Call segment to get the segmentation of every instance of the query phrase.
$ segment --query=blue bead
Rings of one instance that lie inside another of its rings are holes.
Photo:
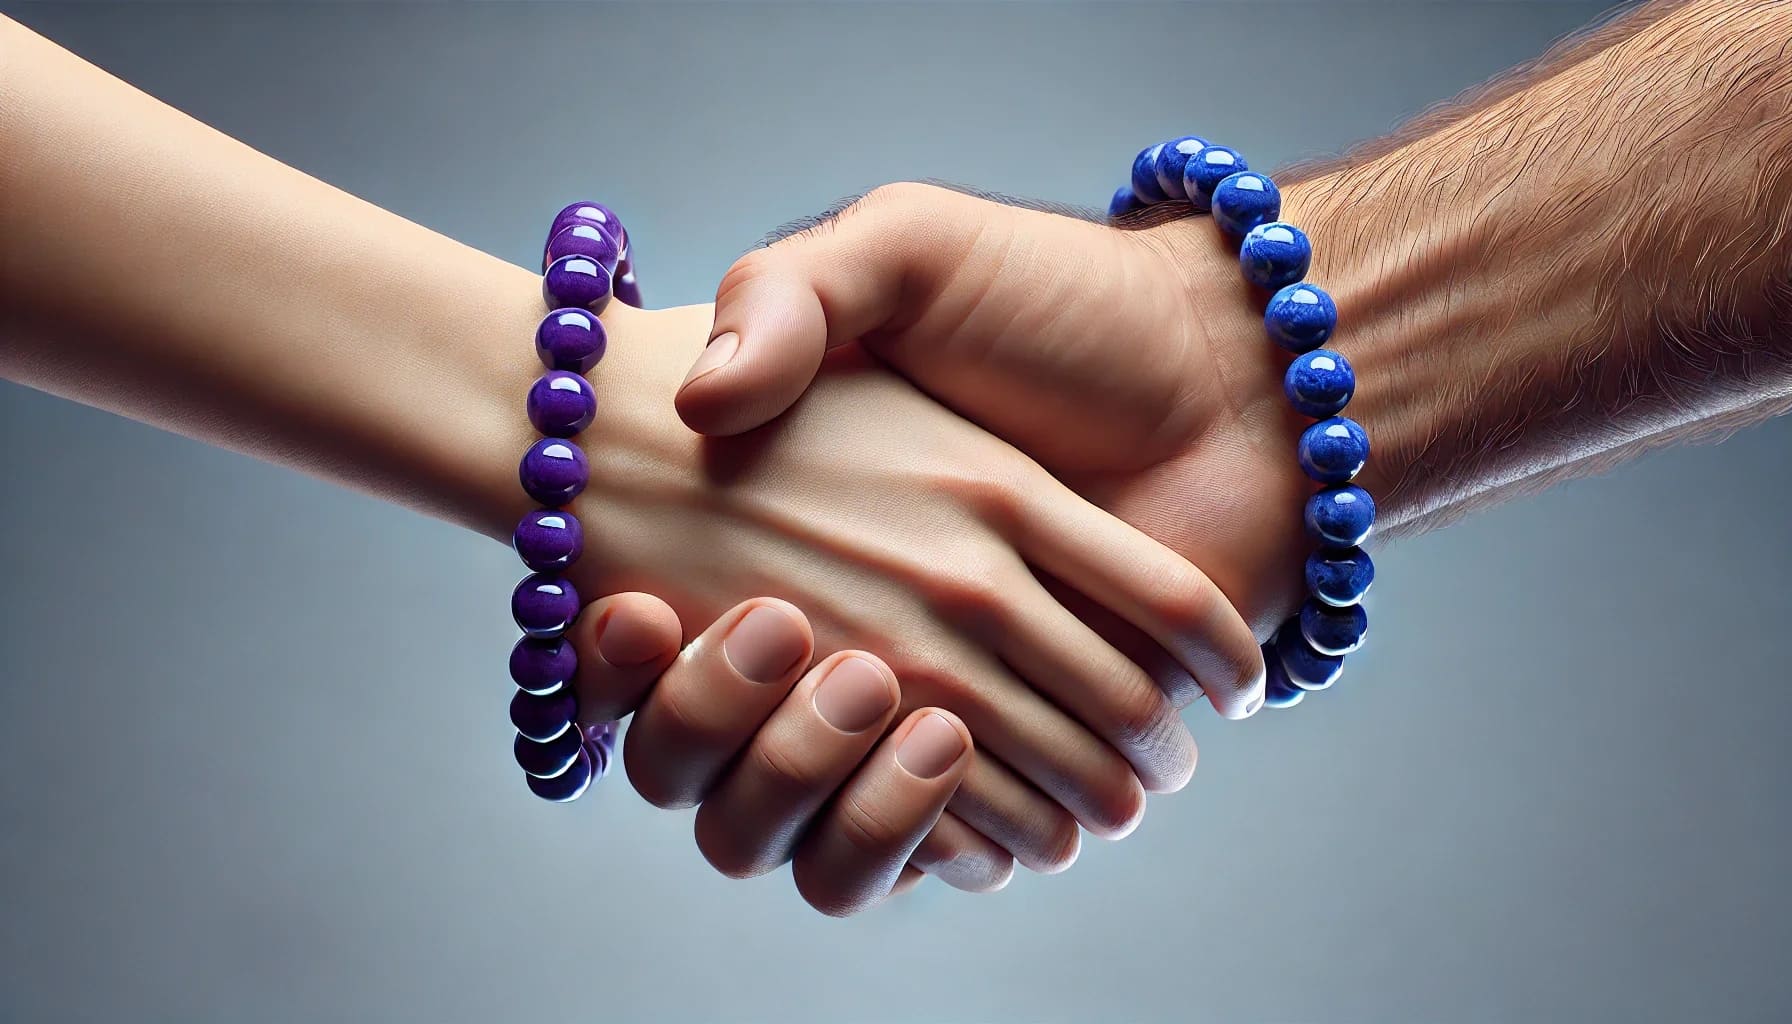
[[[1190,158],[1210,143],[1196,136],[1185,136],[1166,143],[1155,161],[1155,173],[1160,189],[1173,200],[1181,200],[1187,197],[1184,184],[1184,170]]]
[[[1155,174],[1156,160],[1167,143],[1159,143],[1140,151],[1133,164],[1130,180],[1134,194],[1143,204],[1153,204],[1163,202],[1168,198],[1159,185]]]
[[[569,687],[547,694],[536,694],[520,689],[514,693],[509,710],[511,720],[519,734],[537,742],[545,742],[558,736],[571,726],[577,712],[577,700]]]
[[[1254,227],[1245,235],[1240,245],[1239,262],[1245,278],[1254,285],[1268,289],[1278,289],[1300,280],[1309,269],[1312,253],[1310,241],[1300,229],[1279,220]]]
[[[556,775],[545,778],[526,773],[525,779],[530,789],[537,797],[552,802],[569,802],[577,799],[585,793],[597,776],[588,753],[581,749],[570,766]]]
[[[1325,690],[1334,684],[1341,675],[1344,659],[1340,656],[1324,654],[1309,646],[1296,620],[1290,620],[1281,626],[1274,641],[1276,655],[1289,680],[1300,689],[1310,692]]]
[[[1338,353],[1323,349],[1318,349],[1299,356],[1293,360],[1285,374],[1284,391],[1291,405],[1302,414],[1318,419],[1334,415],[1344,409],[1354,394],[1354,373],[1348,362]]]
[[[568,729],[548,741],[538,742],[518,733],[513,743],[513,754],[518,765],[530,775],[542,778],[550,778],[565,772],[579,757],[583,742],[582,733],[577,729]]]
[[[570,680],[577,669],[577,656],[569,642],[559,638],[542,639],[525,636],[514,646],[509,659],[510,678],[522,689],[541,694],[554,692]]]
[[[1305,692],[1294,685],[1287,675],[1273,646],[1266,644],[1262,648],[1267,672],[1267,679],[1265,693],[1265,707],[1279,709],[1293,708],[1305,698]]]
[[[1266,307],[1264,319],[1266,330],[1271,340],[1283,348],[1296,353],[1306,352],[1322,345],[1329,339],[1337,324],[1337,310],[1334,300],[1323,290],[1306,282],[1286,286],[1274,294]]]
[[[1353,484],[1323,488],[1310,497],[1305,507],[1304,521],[1308,534],[1316,543],[1333,547],[1346,548],[1360,545],[1368,536],[1374,523],[1375,505],[1367,491]]]
[[[1236,151],[1224,146],[1211,145],[1201,149],[1186,161],[1183,173],[1182,190],[1196,209],[1205,211],[1210,208],[1216,186],[1232,174],[1248,170],[1248,164]]]
[[[1116,189],[1110,201],[1108,208],[1108,215],[1110,219],[1116,219],[1137,210],[1141,205],[1129,184]]]
[[[1299,626],[1302,636],[1313,649],[1325,655],[1342,656],[1358,650],[1365,639],[1368,624],[1367,612],[1360,604],[1343,607],[1335,607],[1309,598],[1304,604],[1299,614]]]
[[[1231,237],[1241,237],[1259,225],[1275,221],[1280,214],[1281,200],[1279,190],[1272,180],[1262,175],[1253,173],[1242,173],[1225,177],[1214,187],[1210,207],[1216,224]]]
[[[1346,417],[1334,417],[1311,424],[1301,435],[1298,447],[1298,463],[1310,478],[1323,484],[1343,484],[1354,478],[1366,462],[1370,451],[1368,435],[1358,423]]]
[[[1308,592],[1318,600],[1334,606],[1347,606],[1359,602],[1372,586],[1375,572],[1373,562],[1368,553],[1360,548],[1353,547],[1346,549],[1323,548],[1312,553],[1307,559],[1304,575]]]

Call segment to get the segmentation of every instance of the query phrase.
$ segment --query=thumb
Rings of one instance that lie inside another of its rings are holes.
[[[710,344],[694,365],[675,400],[679,415],[692,430],[711,435],[732,435],[760,426],[788,409],[813,381],[828,349],[851,343],[883,327],[901,311],[905,294],[926,294],[930,279],[941,272],[952,231],[962,229],[963,219],[942,214],[941,206],[969,198],[934,186],[904,184],[881,187],[850,206],[833,222],[790,237],[740,258],[724,277],[718,289]]]

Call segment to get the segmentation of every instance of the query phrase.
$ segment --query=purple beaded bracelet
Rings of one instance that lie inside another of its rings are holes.
[[[1351,482],[1369,459],[1369,436],[1359,423],[1339,415],[1356,392],[1354,372],[1342,354],[1321,347],[1335,331],[1338,309],[1326,291],[1303,281],[1311,261],[1311,243],[1299,227],[1279,221],[1281,193],[1269,176],[1251,171],[1240,153],[1192,135],[1149,146],[1135,157],[1129,183],[1115,191],[1109,206],[1110,220],[1156,204],[1187,202],[1196,213],[1208,213],[1237,254],[1244,277],[1266,297],[1263,322],[1271,341],[1295,355],[1284,376],[1284,395],[1299,413],[1315,420],[1300,436],[1296,453],[1299,466],[1319,487],[1306,501],[1303,521],[1316,549],[1306,561],[1304,577],[1309,597],[1262,648],[1267,670],[1266,706],[1285,709],[1299,704],[1307,693],[1328,690],[1341,676],[1344,656],[1361,648],[1369,624],[1362,602],[1374,579],[1374,563],[1362,547],[1373,527],[1376,506],[1367,491]]]
[[[517,686],[509,710],[516,733],[512,752],[532,792],[544,799],[562,803],[576,799],[609,770],[617,734],[615,723],[580,724],[573,684],[578,657],[564,636],[582,609],[579,594],[563,574],[580,557],[584,546],[583,526],[566,507],[587,485],[589,472],[585,454],[571,439],[591,424],[596,412],[596,396],[584,375],[602,360],[608,339],[599,315],[613,297],[635,306],[641,302],[630,259],[627,233],[613,211],[595,202],[569,204],[554,218],[543,252],[543,296],[549,311],[537,328],[534,345],[546,371],[530,388],[525,402],[528,419],[543,436],[523,455],[518,472],[523,489],[542,506],[524,515],[513,533],[513,546],[530,572],[512,594],[512,615],[524,634],[510,653],[510,674]]]

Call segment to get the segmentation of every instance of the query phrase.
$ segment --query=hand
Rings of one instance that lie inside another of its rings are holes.
[[[1104,836],[1125,833],[1143,812],[1143,789],[1176,789],[1193,773],[1193,741],[1151,676],[1062,606],[1033,575],[1040,570],[1085,595],[1177,656],[1179,671],[1200,677],[1234,715],[1261,695],[1262,665],[1249,631],[1212,585],[1186,562],[1071,494],[1034,463],[875,368],[843,362],[792,417],[774,429],[715,443],[692,436],[671,412],[682,367],[699,352],[712,314],[706,306],[652,313],[612,306],[609,354],[592,376],[600,397],[598,420],[588,431],[592,485],[574,504],[589,539],[572,581],[584,592],[650,591],[664,597],[683,620],[709,621],[744,594],[771,593],[806,610],[822,648],[876,650],[902,681],[905,708],[936,706],[957,713],[977,739],[978,751],[950,808],[955,818],[1038,870],[1060,869],[1076,856],[1075,820]],[[659,794],[667,804],[696,804],[702,793],[694,788]],[[786,667],[764,665],[758,674],[781,679]]]

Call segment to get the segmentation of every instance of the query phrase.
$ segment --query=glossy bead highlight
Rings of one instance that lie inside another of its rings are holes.
[[[1305,692],[1293,684],[1283,667],[1280,658],[1273,645],[1265,644],[1262,648],[1267,674],[1265,693],[1265,706],[1274,709],[1287,709],[1297,705],[1305,698]]]
[[[546,801],[560,803],[575,801],[585,793],[598,774],[594,771],[589,754],[581,748],[572,764],[558,774],[545,778],[530,774],[525,774],[526,783],[533,794]]]
[[[1208,145],[1186,160],[1183,173],[1182,191],[1197,210],[1210,210],[1215,190],[1221,181],[1236,173],[1247,171],[1249,166],[1241,155],[1228,147],[1217,145]]]
[[[1244,237],[1240,245],[1239,262],[1245,278],[1252,284],[1265,289],[1278,289],[1301,280],[1309,269],[1312,253],[1310,241],[1300,229],[1279,220],[1253,227]]]
[[[525,636],[515,644],[509,658],[509,674],[519,688],[535,693],[551,693],[570,682],[577,670],[576,654],[569,643],[560,638],[536,638]]]
[[[1370,449],[1368,436],[1361,426],[1353,420],[1343,417],[1332,417],[1310,425],[1299,438],[1297,458],[1301,468],[1311,479],[1323,484],[1340,484],[1349,482],[1360,472],[1367,460]]]
[[[1337,324],[1337,310],[1334,300],[1322,289],[1304,282],[1289,285],[1276,292],[1266,306],[1264,320],[1266,331],[1273,342],[1290,352],[1305,353],[1322,345],[1329,339]]]
[[[570,729],[545,742],[538,742],[518,733],[513,742],[513,751],[516,762],[527,774],[541,778],[551,778],[568,770],[579,757],[583,743],[583,736],[578,729]]]
[[[1303,605],[1299,615],[1299,629],[1309,646],[1324,655],[1341,656],[1349,654],[1360,648],[1366,636],[1368,621],[1366,610],[1359,604],[1339,608],[1309,598]]]
[[[558,509],[537,509],[524,515],[513,532],[512,544],[521,559],[532,571],[541,572],[565,569],[577,560],[583,549],[582,525],[574,515]]]
[[[1305,506],[1304,521],[1309,537],[1317,543],[1331,547],[1344,548],[1359,546],[1368,536],[1373,526],[1375,515],[1375,504],[1366,490],[1352,483],[1323,489],[1310,497]]]
[[[1293,408],[1304,415],[1318,419],[1335,415],[1344,409],[1354,395],[1355,375],[1348,362],[1339,353],[1318,349],[1299,356],[1292,361],[1284,377],[1284,393]]]
[[[601,361],[607,349],[607,333],[602,323],[595,314],[583,309],[563,308],[551,311],[539,325],[536,332],[536,350],[545,368],[583,374],[589,371]]]
[[[547,437],[569,438],[584,430],[593,421],[596,410],[596,397],[590,385],[582,376],[571,372],[554,370],[545,374],[532,385],[526,397],[526,412],[532,424]]]
[[[569,687],[547,694],[536,694],[520,689],[515,692],[509,706],[510,720],[520,735],[537,742],[549,741],[572,727],[577,711],[577,700]]]
[[[550,263],[567,256],[578,255],[585,256],[603,267],[606,273],[614,274],[622,250],[617,240],[597,225],[580,223],[564,228],[549,240],[546,255]]]
[[[543,298],[551,308],[570,307],[601,312],[611,298],[611,271],[589,257],[575,254],[556,258],[548,267],[543,276]]]
[[[1191,157],[1211,144],[1197,136],[1184,136],[1164,144],[1154,164],[1155,174],[1160,188],[1170,200],[1182,200],[1188,197],[1184,182],[1184,172]]]
[[[1342,607],[1359,603],[1369,590],[1374,580],[1375,572],[1373,561],[1367,552],[1358,547],[1342,548],[1321,548],[1309,555],[1305,565],[1304,578],[1308,592],[1315,598],[1330,605]]]
[[[1157,158],[1166,144],[1159,143],[1141,151],[1135,158],[1132,168],[1130,182],[1135,196],[1141,203],[1152,204],[1166,201],[1168,197],[1158,183],[1155,171]]]
[[[1324,654],[1310,646],[1301,631],[1297,620],[1291,619],[1280,628],[1275,639],[1275,651],[1282,667],[1293,685],[1308,692],[1322,691],[1333,685],[1341,674],[1344,659],[1340,656]]]
[[[543,438],[531,446],[519,464],[519,479],[525,491],[541,505],[553,507],[565,505],[580,493],[588,483],[589,471],[587,459],[582,450],[568,441],[556,438]]]
[[[533,573],[519,582],[513,592],[511,606],[514,620],[527,636],[538,638],[552,638],[561,636],[575,620],[581,607],[578,593],[570,583],[560,576],[546,573]]]

